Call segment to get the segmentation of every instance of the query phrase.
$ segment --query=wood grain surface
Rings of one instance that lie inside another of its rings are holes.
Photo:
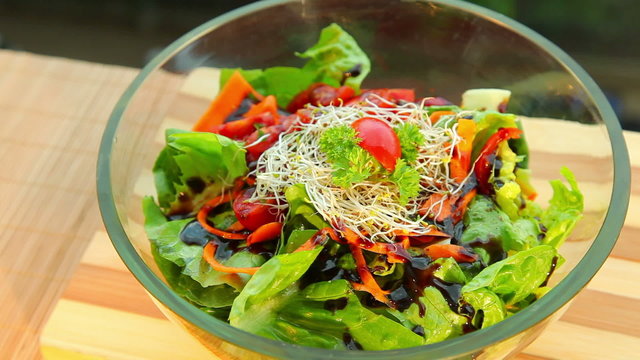
[[[139,284],[121,263],[100,223],[94,191],[95,162],[101,133],[113,105],[138,70],[4,51],[0,51],[0,153],[5,161],[0,177],[0,195],[2,218],[0,227],[0,359],[31,359],[43,356],[48,359],[209,359],[211,355],[179,328],[165,319]],[[640,354],[640,289],[637,283],[640,273],[640,186],[633,184],[629,216],[613,253],[585,291],[578,295],[566,313],[520,355],[518,359],[634,359]],[[640,134],[625,133],[632,158],[634,179],[640,177]],[[209,96],[216,91],[195,79],[185,86],[193,91],[190,95]],[[563,154],[548,154],[560,164]]]

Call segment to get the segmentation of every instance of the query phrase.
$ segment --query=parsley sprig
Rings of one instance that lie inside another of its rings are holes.
[[[390,181],[397,185],[399,193],[399,202],[404,205],[410,198],[418,195],[420,190],[420,176],[416,169],[407,164],[407,160],[415,161],[417,154],[416,144],[424,144],[424,138],[415,125],[406,124],[395,129],[401,141],[403,159],[399,159],[393,172],[386,171],[377,160],[369,153],[358,145],[361,139],[357,137],[356,130],[349,126],[343,125],[326,129],[320,139],[320,150],[327,156],[327,160],[331,163],[334,169],[332,180],[335,185],[348,189],[353,184],[367,180],[374,181]]]

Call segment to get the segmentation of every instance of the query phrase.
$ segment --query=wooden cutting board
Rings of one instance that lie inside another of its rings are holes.
[[[134,69],[0,50],[0,152],[3,162],[0,178],[0,317],[0,359],[37,359],[41,343],[42,355],[50,359],[200,359],[212,358],[197,343],[162,316],[137,282],[121,264],[100,224],[94,185],[95,163],[102,129],[115,103],[139,70]],[[640,181],[640,134],[625,133],[634,168],[633,194],[627,222],[612,256],[586,290],[578,296],[567,313],[522,354],[520,359],[634,359],[639,354],[640,292],[638,285],[640,253]],[[195,95],[216,93],[208,84],[194,80],[188,87]]]
[[[143,289],[119,260],[103,228],[98,228],[68,287],[53,312],[41,336],[42,352],[46,359],[210,359],[212,355],[180,329],[168,322],[151,301]],[[629,218],[615,250],[602,269],[585,290],[575,300],[559,321],[551,325],[518,359],[632,359],[640,354],[640,291],[636,280],[640,278],[640,225],[636,219],[640,211],[640,189],[634,186]],[[215,82],[216,73],[205,72],[191,75],[185,82],[180,93],[191,100],[202,99],[206,102],[218,91],[210,85]],[[549,148],[549,139],[542,136],[542,131],[548,131],[550,126],[561,132],[583,131],[575,124],[542,121],[528,130],[531,148]],[[640,134],[626,133],[627,138],[633,157],[634,175],[640,167]],[[193,119],[169,120],[175,127],[188,128]],[[562,148],[563,144],[553,144],[557,154],[576,150]]]

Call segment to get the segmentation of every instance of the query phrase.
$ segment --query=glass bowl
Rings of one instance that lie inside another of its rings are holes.
[[[533,340],[551,320],[557,318],[568,303],[588,282],[604,262],[619,235],[628,205],[630,177],[628,156],[618,121],[600,89],[581,67],[559,48],[528,28],[495,12],[460,1],[316,0],[278,0],[255,3],[213,19],[185,35],[165,49],[142,70],[115,107],[104,134],[98,161],[98,189],[101,212],[110,237],[121,258],[166,315],[179,324],[221,358],[389,359],[466,359],[503,358],[517,353]],[[457,102],[465,89],[483,87],[509,88],[513,94],[508,110],[522,115],[531,150],[530,166],[542,201],[549,200],[551,191],[546,181],[559,177],[559,168],[565,165],[573,170],[585,195],[585,216],[560,251],[568,260],[552,277],[553,290],[524,310],[493,326],[439,343],[413,348],[375,352],[325,350],[274,341],[239,330],[200,311],[174,293],[165,283],[153,260],[142,224],[141,197],[155,194],[151,172],[153,162],[163,145],[163,130],[169,127],[190,128],[204,111],[217,91],[217,67],[263,68],[278,65],[300,66],[301,62],[292,53],[302,51],[315,42],[321,29],[332,22],[338,23],[352,34],[372,60],[372,72],[363,85],[368,88],[385,87],[415,88],[418,94],[443,96]]]

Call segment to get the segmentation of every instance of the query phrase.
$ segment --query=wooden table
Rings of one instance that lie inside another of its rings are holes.
[[[113,105],[139,70],[0,50],[0,151],[2,162],[0,177],[0,347],[0,359],[29,359],[44,356],[51,359],[100,358],[198,359],[208,357],[203,349],[179,329],[168,322],[149,300],[142,288],[126,270],[113,251],[99,219],[94,181],[95,163],[101,134]],[[637,281],[640,276],[640,224],[635,218],[640,210],[640,189],[634,185],[627,223],[611,256],[587,289],[577,297],[565,315],[520,355],[519,359],[629,359],[640,356],[640,288]],[[640,171],[640,134],[626,133],[635,175]]]

